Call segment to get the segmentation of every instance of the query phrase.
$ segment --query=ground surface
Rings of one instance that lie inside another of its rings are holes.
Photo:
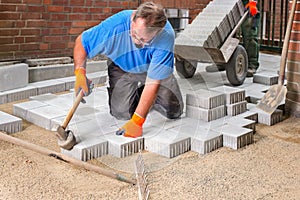
[[[289,117],[282,122],[273,126],[257,125],[257,132],[255,136],[255,143],[236,151],[224,147],[204,156],[190,151],[176,158],[169,159],[143,151],[143,156],[148,172],[148,181],[151,192],[151,199],[299,199],[300,193],[300,118]],[[42,155],[0,140],[0,199],[113,199],[138,199],[137,188],[129,184],[89,171],[80,168],[47,156]],[[23,131],[12,135],[55,151],[59,151],[56,137],[53,132],[47,131],[30,123],[23,121]],[[131,156],[121,159],[109,156],[105,156],[88,162],[132,178],[134,178],[133,166],[136,156]],[[0,110],[12,114],[12,103],[0,105]]]

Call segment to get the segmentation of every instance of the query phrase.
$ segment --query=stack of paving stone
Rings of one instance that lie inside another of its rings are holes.
[[[245,112],[247,109],[247,101],[245,101],[245,90],[228,86],[221,86],[213,88],[210,90],[220,92],[225,94],[226,113],[226,115],[230,116],[234,116]]]
[[[208,122],[225,116],[225,103],[224,105],[225,100],[224,93],[220,92],[216,92],[203,89],[199,89],[192,94],[187,94],[186,97],[186,116],[192,118],[203,120]]]
[[[187,26],[184,31],[179,34],[175,41],[175,45],[181,45],[196,46],[214,48],[220,48],[223,43],[227,37],[233,29],[237,24],[244,13],[244,8],[243,4],[241,0],[213,0],[208,4],[198,16],[194,19],[192,23]]]
[[[4,112],[0,111],[0,131],[3,131],[9,134],[21,131],[22,129],[22,119],[19,118],[11,115]]]

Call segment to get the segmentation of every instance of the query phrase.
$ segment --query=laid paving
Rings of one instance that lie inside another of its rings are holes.
[[[3,131],[8,133],[9,134],[21,131],[22,129],[22,119],[18,117],[13,116],[4,112],[0,111],[0,131]]]
[[[204,64],[199,63],[194,77],[190,79],[182,79],[177,76],[185,104],[184,112],[181,118],[176,120],[167,119],[154,110],[150,111],[144,125],[143,137],[137,138],[127,138],[115,135],[115,131],[126,122],[116,119],[109,114],[108,99],[106,86],[99,86],[94,88],[92,94],[86,98],[87,104],[80,104],[68,127],[75,135],[77,143],[71,151],[61,150],[65,154],[85,161],[102,156],[109,155],[121,158],[129,156],[142,150],[146,150],[165,157],[172,158],[189,151],[194,151],[200,154],[206,154],[224,146],[234,149],[241,148],[252,143],[256,123],[272,125],[282,120],[283,110],[278,110],[272,115],[267,115],[256,108],[255,104],[269,87],[265,82],[259,83],[253,83],[253,78],[247,78],[244,84],[238,87],[232,87],[227,80],[225,72],[206,73]],[[31,122],[48,130],[56,131],[57,126],[61,124],[74,101],[74,92],[72,88],[74,84],[74,77],[69,77],[48,81],[40,81],[23,88],[0,93],[0,100],[6,103],[9,96],[11,102],[21,96],[25,99],[29,97],[29,101],[15,104],[13,108],[14,115]],[[99,83],[104,83],[106,79],[106,74],[102,72],[88,74],[88,77]],[[71,91],[63,94],[53,94],[59,91],[57,85]],[[219,112],[216,117],[211,114],[204,114],[219,107]],[[267,72],[262,65],[257,72]],[[189,114],[192,107],[194,114]],[[255,91],[262,95],[257,95]]]

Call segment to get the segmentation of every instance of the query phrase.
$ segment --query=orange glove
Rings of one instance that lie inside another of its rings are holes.
[[[143,124],[145,121],[145,119],[137,114],[138,113],[134,113],[131,119],[116,132],[117,135],[124,135],[126,137],[130,137],[134,138],[142,136],[143,128],[142,129]]]
[[[92,81],[88,79],[87,80],[86,73],[86,69],[82,67],[78,68],[74,72],[76,76],[75,87],[75,92],[77,96],[81,89],[83,90],[84,96],[88,96],[91,92],[91,88],[90,86]]]
[[[249,3],[245,5],[245,8],[250,10],[249,11],[251,15],[251,16],[255,16],[258,12],[257,5],[256,7],[257,3],[256,1],[250,1]]]

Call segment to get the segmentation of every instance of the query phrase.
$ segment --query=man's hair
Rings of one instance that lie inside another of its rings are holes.
[[[160,29],[164,27],[166,23],[167,19],[164,9],[160,4],[156,4],[152,2],[145,2],[138,7],[136,12],[133,18],[133,22],[134,21],[138,18],[140,18],[145,19],[146,25],[147,27],[158,28]]]

